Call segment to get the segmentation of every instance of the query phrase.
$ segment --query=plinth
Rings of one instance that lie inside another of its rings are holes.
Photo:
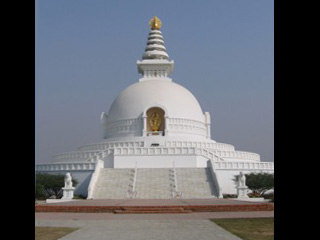
[[[247,199],[249,198],[247,194],[248,192],[248,187],[246,186],[238,186],[237,189],[237,195],[238,195],[237,199]]]
[[[67,187],[63,188],[62,187],[63,193],[63,197],[61,199],[65,200],[69,200],[73,199],[74,195],[74,189],[76,188],[72,187],[65,188]]]

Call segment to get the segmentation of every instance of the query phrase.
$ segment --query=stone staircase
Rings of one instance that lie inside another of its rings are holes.
[[[128,198],[128,190],[130,189],[130,185],[132,182],[132,173],[133,169],[114,169],[102,168],[100,173],[97,183],[96,183],[93,195],[93,199],[124,199]]]
[[[168,199],[172,198],[173,184],[174,182],[171,169],[164,169],[158,168],[156,169],[138,169],[136,181],[135,190],[137,192],[136,197],[138,199]]]
[[[215,189],[211,173],[209,168],[176,168],[176,176],[178,184],[178,189],[182,194],[182,198],[208,198],[217,197],[217,193],[213,190]]]
[[[210,169],[206,168],[178,168],[174,170],[169,168],[139,169],[135,172],[135,169],[114,169],[102,168],[93,193],[93,199],[126,199],[130,198],[143,199],[173,199],[175,190],[177,190],[182,194],[180,198],[211,198],[216,197],[216,194]]]

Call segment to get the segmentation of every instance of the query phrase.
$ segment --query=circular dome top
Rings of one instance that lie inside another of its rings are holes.
[[[108,122],[112,122],[127,119],[139,118],[145,111],[152,107],[160,107],[165,111],[165,115],[171,118],[180,118],[194,120],[204,122],[204,115],[200,106],[197,100],[190,91],[180,85],[170,81],[157,79],[157,80],[142,81],[131,85],[121,92],[111,105],[108,115]]]

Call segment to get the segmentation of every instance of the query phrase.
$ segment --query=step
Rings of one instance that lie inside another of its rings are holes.
[[[184,213],[184,214],[188,213],[192,213],[192,211],[185,210],[183,211],[168,211],[170,210],[164,211],[130,211],[120,210],[116,210],[115,209],[114,214],[177,214]]]
[[[154,208],[146,206],[135,207],[123,206],[97,206],[57,205],[43,204],[45,205],[35,205],[35,212],[63,212],[102,213],[111,213],[117,210],[119,214],[124,213],[173,213],[208,212],[237,212],[270,211],[274,211],[274,203],[249,203],[244,204],[235,202],[231,204],[223,204],[201,205],[175,206],[174,207],[166,205],[162,206],[161,210],[154,207]],[[178,210],[176,209],[181,207],[184,211]],[[137,209],[143,210],[145,211],[137,211]]]
[[[165,213],[190,213],[193,211],[189,210],[185,210],[184,208],[166,207],[138,207],[136,208],[132,207],[127,207],[129,208],[125,208],[118,210],[117,210],[112,211],[116,214],[146,214]]]
[[[210,171],[206,168],[177,168],[176,173],[178,184],[178,190],[182,192],[182,198],[209,198],[216,197],[215,192],[213,180]]]
[[[127,198],[127,192],[132,181],[132,169],[102,169],[101,168],[99,177],[95,186],[93,197],[95,199],[123,199]]]
[[[137,192],[136,199],[161,199],[172,198],[172,182],[170,178],[170,173],[171,169],[138,169],[135,190]]]

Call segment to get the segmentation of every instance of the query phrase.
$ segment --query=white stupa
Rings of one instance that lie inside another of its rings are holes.
[[[160,29],[161,21],[155,16],[149,23],[151,28],[142,61],[137,61],[138,72],[143,75],[137,82],[124,89],[113,102],[108,112],[102,112],[101,117],[103,132],[103,141],[83,146],[74,151],[54,156],[51,164],[40,164],[36,166],[37,172],[50,173],[54,174],[70,172],[79,182],[75,190],[75,195],[81,194],[91,199],[158,198],[218,198],[225,194],[237,194],[237,184],[233,181],[234,177],[240,173],[259,172],[273,172],[274,168],[273,162],[261,162],[259,154],[248,152],[236,151],[233,145],[217,142],[212,139],[210,134],[211,124],[209,112],[203,112],[199,103],[189,90],[174,82],[168,77],[173,70],[174,61],[169,59]]]

